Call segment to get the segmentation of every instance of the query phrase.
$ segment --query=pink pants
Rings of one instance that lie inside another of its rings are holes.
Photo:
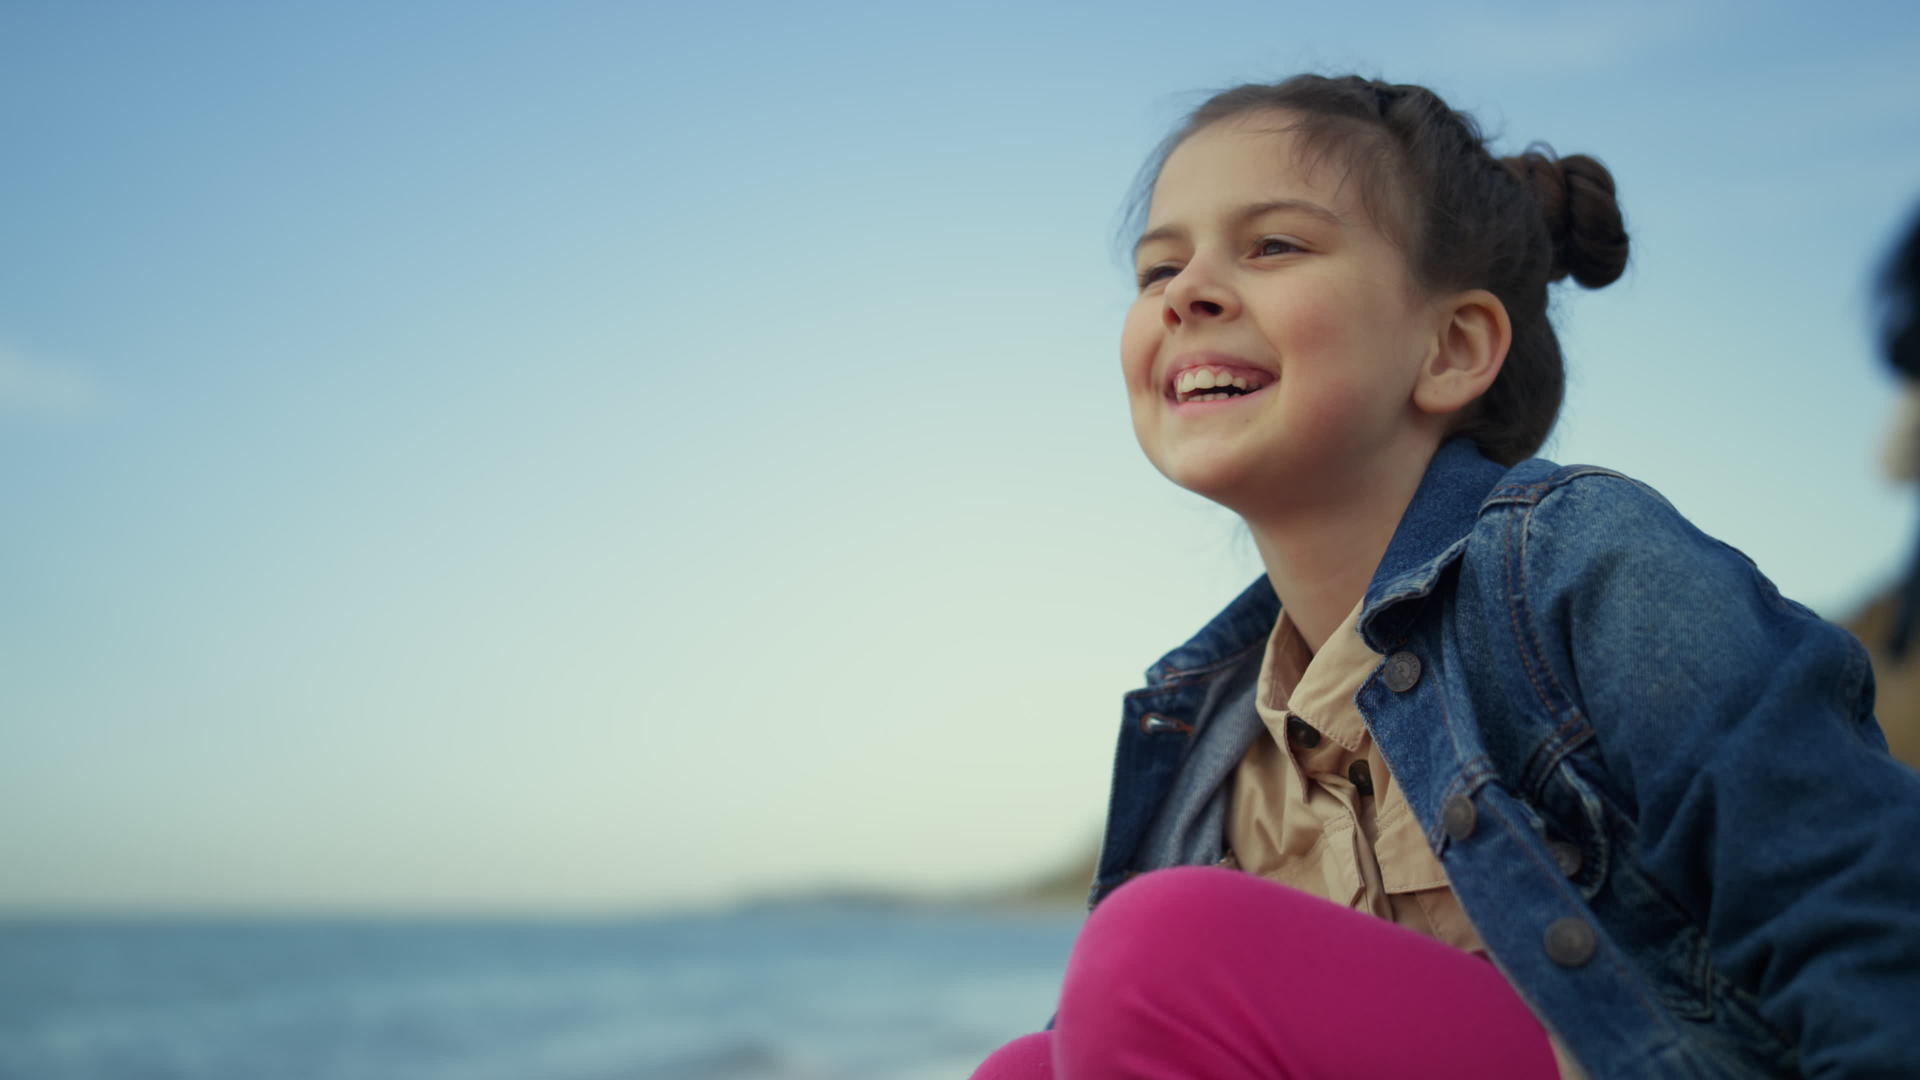
[[[1054,1030],[1023,1036],[995,1052],[973,1074],[974,1080],[1229,1078],[1383,1078],[1555,1080],[1559,1074],[1545,1030],[1492,963],[1382,920],[1244,873],[1188,866],[1146,874],[1112,893],[1090,916],[1070,956]]]

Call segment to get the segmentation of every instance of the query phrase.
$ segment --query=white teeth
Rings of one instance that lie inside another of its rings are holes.
[[[1203,367],[1186,369],[1176,377],[1174,387],[1176,394],[1183,398],[1197,391],[1203,391],[1230,386],[1246,392],[1251,392],[1264,386],[1266,380],[1258,380],[1237,373]]]
[[[1225,400],[1237,396],[1223,392],[1197,394],[1184,399],[1189,402],[1193,402],[1219,400]]]

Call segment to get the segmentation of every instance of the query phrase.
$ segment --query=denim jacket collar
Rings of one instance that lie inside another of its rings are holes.
[[[1446,567],[1458,559],[1486,499],[1506,472],[1506,467],[1484,458],[1470,438],[1456,437],[1443,444],[1434,455],[1365,593],[1359,631],[1372,649],[1383,654],[1404,637],[1418,605],[1408,603],[1429,595]],[[1156,686],[1207,673],[1235,659],[1270,633],[1280,605],[1267,578],[1262,574],[1196,635],[1157,661],[1146,673],[1147,684]]]
[[[1268,579],[1263,573],[1194,636],[1159,660],[1146,671],[1148,686],[1160,686],[1196,675],[1208,674],[1239,657],[1245,650],[1269,636],[1281,607]]]
[[[1458,560],[1490,493],[1509,470],[1483,456],[1470,438],[1458,436],[1442,444],[1430,462],[1364,595],[1359,631],[1373,650],[1384,655],[1404,639],[1419,605],[1413,602],[1428,596],[1447,567]]]

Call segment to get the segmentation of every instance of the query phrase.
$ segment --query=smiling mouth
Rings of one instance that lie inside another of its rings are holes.
[[[1275,381],[1275,377],[1265,372],[1247,369],[1232,369],[1210,366],[1188,368],[1178,373],[1172,381],[1172,397],[1179,404],[1228,400],[1256,393]]]

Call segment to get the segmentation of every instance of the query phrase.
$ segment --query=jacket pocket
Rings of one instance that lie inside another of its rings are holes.
[[[1660,1001],[1676,1016],[1700,1022],[1715,1015],[1714,972],[1704,934],[1663,888],[1642,871],[1631,855],[1636,826],[1599,795],[1600,787],[1585,770],[1598,768],[1578,751],[1559,762],[1544,784],[1541,797],[1548,852],[1636,966]]]
[[[1606,806],[1593,784],[1583,777],[1576,765],[1578,754],[1563,758],[1548,776],[1535,797],[1537,824],[1549,858],[1586,901],[1591,902],[1607,882],[1616,843],[1615,829]]]

